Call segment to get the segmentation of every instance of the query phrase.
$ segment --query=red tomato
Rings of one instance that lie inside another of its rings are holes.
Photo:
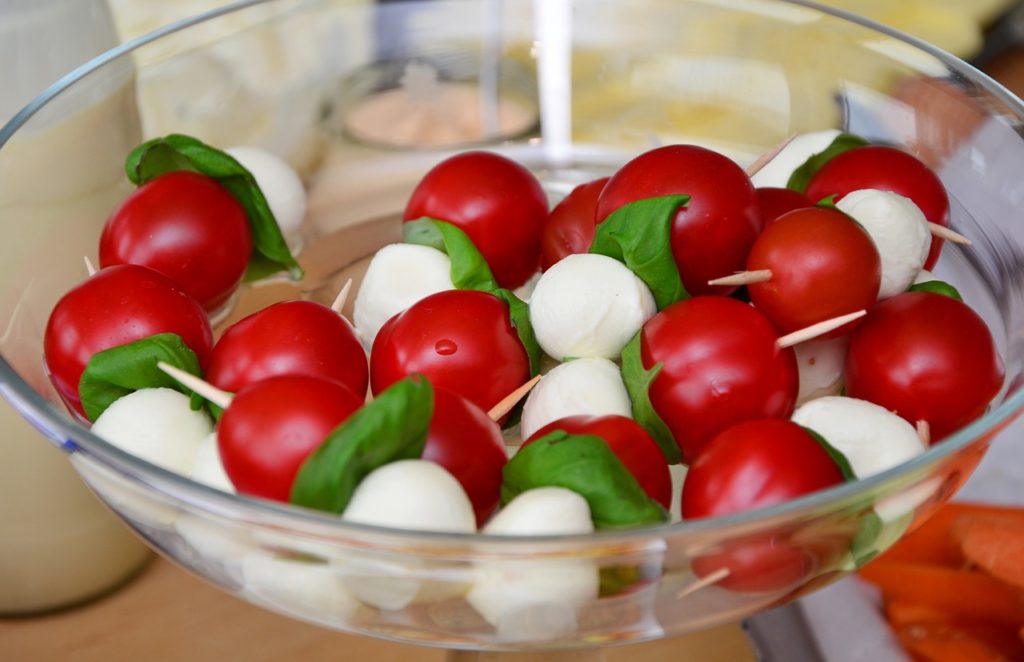
[[[229,328],[214,347],[206,380],[219,388],[232,392],[240,391],[244,386],[272,376],[288,374],[300,374],[338,381],[359,396],[366,393],[369,378],[366,354],[350,324],[340,315],[328,307],[310,301],[287,301],[274,304],[241,320]]]
[[[853,149],[838,155],[827,162],[811,179],[806,190],[807,197],[816,202],[831,195],[836,195],[838,200],[850,192],[863,189],[876,189],[894,192],[910,199],[918,206],[928,221],[944,226],[948,225],[949,206],[947,193],[941,181],[933,171],[916,158],[898,149],[884,146],[866,146]],[[933,236],[930,252],[924,265],[924,269],[931,269],[937,261],[942,247],[942,240]]]
[[[763,226],[753,185],[742,169],[728,158],[710,150],[691,145],[672,145],[648,151],[624,165],[608,182],[599,198],[596,218],[601,222],[618,208],[640,199],[676,194],[689,194],[691,198],[688,204],[678,212],[672,226],[671,248],[684,285],[690,294],[729,293],[736,288],[708,286],[707,281],[743,270],[750,249]]]
[[[667,509],[671,506],[671,477],[664,456],[657,445],[644,429],[632,419],[618,415],[596,416],[572,416],[563,418],[550,423],[539,430],[523,443],[523,447],[555,430],[563,430],[571,434],[589,434],[603,439],[648,495]]]
[[[252,252],[252,238],[245,211],[232,195],[213,179],[193,172],[177,171],[162,175],[144,184],[126,198],[108,220],[101,235],[99,253],[101,266],[135,264],[149,267],[167,276],[208,310],[213,310],[225,302],[241,282]]]
[[[594,236],[596,221],[595,216],[598,198],[609,178],[605,177],[578,186],[553,209],[542,230],[541,239],[541,265],[544,271],[568,255],[588,252]]]
[[[788,418],[793,410],[798,390],[798,376],[795,356],[791,348],[781,349],[776,345],[777,330],[765,316],[750,305],[725,297],[697,297],[671,305],[646,322],[641,332],[641,356],[644,367],[649,369],[659,362],[664,366],[649,390],[650,402],[672,432],[686,462],[697,458],[709,440],[724,429],[745,420],[765,418]]]
[[[825,450],[801,426],[786,420],[767,419],[742,422],[727,429],[710,441],[704,451],[690,466],[683,486],[681,503],[683,519],[722,516],[766,507],[842,483],[844,479],[838,467]],[[723,568],[729,571],[728,577],[716,583],[732,590],[752,592],[773,591],[788,587],[810,576],[821,564],[819,545],[794,543],[789,532],[780,532],[775,535],[756,536],[728,543],[721,552],[702,555],[694,559],[694,572],[699,576],[706,576]]]
[[[440,464],[459,481],[473,505],[478,526],[482,525],[493,512],[499,503],[503,468],[508,459],[500,428],[486,413],[468,400],[444,388],[434,388],[434,409],[422,458]]]
[[[500,155],[478,151],[470,151],[450,157],[433,168],[418,184],[407,205],[403,218],[407,221],[427,217],[449,222],[463,230],[474,243],[488,263],[495,278],[502,287],[513,289],[522,285],[539,267],[541,229],[548,214],[547,199],[537,179],[524,167]]]
[[[363,400],[337,382],[301,375],[283,375],[269,378],[247,386],[237,393],[222,415],[217,428],[218,444],[224,468],[232,483],[240,493],[288,502],[294,479],[306,458],[321,445],[328,435],[363,404]]]
[[[487,411],[529,378],[529,358],[511,324],[507,305],[492,294],[469,290],[450,290],[428,296],[389,320],[378,333],[371,351],[371,389],[376,394],[401,378],[420,372],[436,386],[449,389]]]
[[[875,244],[864,228],[840,211],[812,206],[787,213],[768,226],[755,242],[747,262],[747,270],[771,270],[772,278],[768,281],[749,284],[748,289],[753,304],[786,333],[841,315],[871,308],[877,298],[881,280],[881,260]],[[857,324],[858,320],[829,333],[826,338],[845,334]]]
[[[159,333],[175,333],[195,352],[202,367],[207,366],[212,344],[212,332],[206,313],[197,302],[164,276],[148,268],[134,265],[121,265],[103,269],[65,294],[58,302],[51,313],[44,333],[44,352],[48,372],[57,391],[71,408],[84,416],[78,392],[79,381],[90,358],[99,351],[126,344]]]
[[[909,292],[879,302],[851,335],[846,365],[846,387],[849,396],[870,401],[895,412],[913,424],[920,420],[928,421],[933,441],[939,440],[980,416],[1001,388],[1004,376],[1003,366],[989,330],[982,318],[967,305],[950,297],[926,292]]]
[[[791,189],[770,187],[764,187],[755,189],[761,216],[766,227],[785,213],[798,209],[813,207],[815,203],[804,195]]]

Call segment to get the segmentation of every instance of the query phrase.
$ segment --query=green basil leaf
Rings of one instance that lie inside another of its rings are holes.
[[[531,378],[539,373],[542,356],[542,351],[537,340],[530,320],[528,304],[521,300],[510,290],[500,288],[489,292],[509,305],[510,321],[526,351],[529,359],[530,374]]]
[[[809,157],[801,166],[794,170],[787,182],[786,187],[801,193],[805,192],[809,182],[816,173],[829,161],[836,156],[849,150],[868,145],[867,141],[857,135],[846,133],[840,133],[826,149]]]
[[[881,517],[872,509],[862,517],[859,528],[851,544],[850,552],[856,568],[859,568],[880,554],[882,550],[878,549],[876,543],[885,529]]]
[[[649,398],[649,388],[662,369],[662,364],[656,364],[650,371],[644,368],[641,355],[641,330],[624,348],[622,354],[622,377],[631,401],[633,418],[649,433],[661,450],[668,464],[679,464],[682,460],[681,451],[671,431],[655,410]]]
[[[915,284],[910,287],[908,292],[929,292],[949,297],[962,302],[963,298],[957,289],[952,285],[944,281],[938,280],[932,280]]]
[[[668,518],[666,511],[648,496],[635,479],[602,439],[589,435],[573,435],[559,429],[522,448],[504,467],[501,494],[502,503],[506,504],[520,494],[531,489],[552,486],[562,487],[574,491],[588,501],[595,529],[631,527],[664,523]]]
[[[475,245],[465,232],[451,223],[426,217],[403,223],[403,240],[407,243],[426,245],[441,250],[447,254],[451,261],[451,279],[456,289],[465,290],[493,291],[499,288],[486,261]]]
[[[293,504],[340,514],[345,510],[358,484],[372,471],[393,461],[421,458],[434,406],[433,389],[429,381],[420,375],[415,375],[395,383],[353,414],[329,435],[325,440],[302,464],[291,489],[290,500]]]
[[[166,172],[185,170],[197,172],[217,180],[244,208],[252,232],[254,257],[263,258],[252,265],[252,273],[247,273],[246,280],[254,280],[256,276],[288,270],[293,279],[301,279],[304,273],[292,254],[262,192],[252,174],[230,155],[189,136],[172,134],[165,137],[151,140],[135,148],[126,159],[125,169],[129,179],[138,186]]]
[[[838,210],[835,200],[837,196],[836,194],[832,194],[823,198],[815,203],[815,207],[823,208],[828,209]],[[859,221],[857,225],[860,225]]]
[[[822,448],[836,464],[846,482],[856,481],[857,477],[853,471],[848,459],[844,454],[832,445],[821,435],[812,429],[804,426],[801,426]]]
[[[171,388],[191,397],[193,393],[157,367],[158,362],[163,361],[197,376],[201,376],[200,366],[195,354],[178,335],[171,333],[161,333],[95,353],[90,359],[79,382],[79,392],[84,411],[90,420],[94,421],[116,400],[139,389],[164,387]],[[192,408],[198,410],[201,406],[201,399],[198,407],[193,397]]]
[[[589,252],[608,256],[622,262],[642,280],[650,289],[659,310],[688,296],[682,281],[671,248],[671,232],[673,221],[680,207],[689,203],[690,195],[670,195],[638,200],[619,208],[598,225]]]

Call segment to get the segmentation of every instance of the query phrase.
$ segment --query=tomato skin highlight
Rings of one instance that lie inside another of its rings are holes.
[[[759,236],[752,249],[747,264],[747,270],[771,270],[771,280],[748,285],[751,301],[785,334],[837,316],[871,308],[877,299],[881,281],[881,260],[877,249],[869,234],[848,216],[834,209],[811,207],[790,212],[777,219]],[[856,320],[822,337],[836,337],[850,331],[861,320]]]
[[[692,198],[677,214],[672,224],[671,249],[684,285],[691,295],[710,294],[728,294],[736,287],[708,286],[707,281],[743,270],[750,249],[763,226],[754,187],[742,169],[727,157],[707,149],[691,145],[671,145],[649,151],[628,162],[609,181],[599,197],[596,219],[601,222],[617,209],[636,200],[675,194],[688,194]]]
[[[495,278],[502,287],[513,289],[525,283],[539,268],[541,229],[548,215],[547,199],[536,177],[522,165],[499,155],[478,150],[455,155],[441,162],[426,174],[413,191],[403,215],[405,221],[428,217],[449,222],[463,230],[474,243],[488,263]]]
[[[568,255],[588,252],[596,231],[596,211],[598,199],[609,178],[605,177],[576,186],[567,197],[555,206],[544,225],[541,236],[541,266],[544,271]]]
[[[363,400],[338,382],[300,375],[284,375],[269,378],[250,385],[238,392],[221,417],[217,430],[218,444],[225,470],[239,493],[287,502],[295,477],[306,458],[320,446],[329,434],[363,404]]]
[[[388,321],[378,333],[371,351],[370,371],[372,392],[376,394],[400,379],[420,372],[437,387],[449,389],[487,411],[530,377],[528,356],[511,324],[507,305],[492,294],[470,290],[450,290],[428,296]]]
[[[447,389],[434,387],[434,410],[422,459],[440,464],[459,481],[473,505],[478,527],[486,521],[499,504],[502,470],[508,459],[500,428],[485,412],[468,400]]]
[[[644,429],[632,419],[620,415],[595,416],[581,416],[561,418],[541,428],[522,443],[524,447],[555,430],[563,430],[571,434],[590,434],[603,439],[618,458],[634,477],[650,498],[661,504],[666,510],[670,508],[672,497],[671,477],[664,457],[657,445]]]
[[[300,374],[338,381],[357,395],[366,394],[369,378],[367,357],[353,329],[343,317],[328,307],[309,301],[286,301],[273,304],[241,320],[229,328],[213,348],[206,380],[217,387],[230,392],[238,392],[244,387],[262,379],[285,374]]]
[[[772,187],[762,187],[755,190],[762,219],[766,228],[782,215],[794,210],[813,207],[815,203],[805,195],[791,189]]]
[[[778,332],[769,319],[750,305],[725,297],[704,296],[682,301],[666,308],[648,321],[641,332],[641,358],[645,369],[662,362],[663,368],[652,384],[649,393],[651,402],[674,436],[687,463],[697,458],[711,438],[726,428],[745,420],[768,418],[787,418],[792,414],[798,390],[797,364],[792,348],[780,349],[776,344]]]
[[[107,221],[100,238],[99,256],[102,267],[120,264],[137,264],[151,268],[168,277],[208,310],[214,310],[226,301],[237,288],[245,273],[253,248],[251,233],[244,209],[231,194],[212,178],[189,171],[175,171],[159,176],[142,185],[124,200]]]
[[[982,415],[1001,388],[1004,376],[1003,366],[991,334],[983,319],[966,304],[946,296],[927,292],[908,292],[878,303],[851,335],[846,365],[846,388],[850,396],[867,400],[893,411],[912,424],[922,419],[929,423],[933,444]]]
[[[938,176],[927,166],[915,157],[898,149],[885,146],[870,145],[853,149],[838,155],[830,160],[811,178],[806,190],[807,197],[816,202],[834,194],[837,200],[854,191],[864,189],[876,189],[894,192],[912,200],[930,222],[948,227],[949,219],[949,204],[947,192]],[[943,240],[933,235],[929,254],[923,268],[929,270],[933,268],[939,257]]]
[[[134,265],[118,265],[103,269],[65,294],[55,306],[48,320],[44,335],[44,356],[51,381],[67,405],[81,415],[85,415],[79,398],[78,385],[89,359],[99,351],[126,344],[155,334],[168,332],[177,334],[196,355],[202,368],[208,364],[212,345],[212,331],[205,311],[196,301],[163,275],[146,267]]]

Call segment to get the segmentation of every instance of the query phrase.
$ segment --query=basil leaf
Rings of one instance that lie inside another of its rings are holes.
[[[642,280],[650,289],[659,310],[689,296],[682,282],[671,248],[671,232],[673,221],[680,207],[686,205],[691,197],[687,195],[671,195],[638,200],[619,208],[598,225],[589,252],[606,255],[622,262]]]
[[[526,490],[549,486],[562,487],[573,491],[585,498],[590,508],[595,528],[600,529],[629,527],[664,523],[668,518],[666,511],[648,496],[635,479],[602,439],[589,435],[573,435],[557,430],[522,448],[504,467],[501,500],[504,505]]]
[[[302,464],[291,489],[290,500],[293,504],[340,514],[345,510],[358,484],[372,471],[393,461],[421,458],[434,406],[433,389],[429,381],[418,374],[395,383],[353,414],[333,431],[325,440]]]
[[[510,290],[500,288],[489,292],[503,301],[509,306],[510,321],[526,351],[529,359],[530,374],[531,378],[539,373],[542,356],[542,351],[537,340],[530,320],[528,304],[521,300]]]
[[[287,269],[294,280],[303,278],[304,272],[292,255],[269,206],[253,175],[231,156],[192,137],[173,133],[165,137],[153,139],[135,148],[126,159],[125,167],[128,178],[137,186],[168,172],[186,170],[203,174],[217,180],[243,207],[250,225],[254,248],[250,269],[245,278],[249,281]]]
[[[829,209],[838,210],[835,200],[837,196],[836,194],[832,194],[823,198],[815,203],[815,207]],[[857,225],[860,225],[859,221]]]
[[[426,217],[403,224],[403,240],[408,243],[430,246],[446,253],[451,261],[451,279],[456,289],[465,290],[493,291],[499,288],[486,261],[475,245],[465,232],[451,223]]]
[[[633,418],[647,431],[660,448],[668,464],[679,464],[682,460],[682,454],[673,434],[655,410],[649,398],[649,388],[662,369],[662,364],[656,364],[650,371],[644,368],[641,355],[641,330],[624,348],[622,354],[622,377],[631,401]]]
[[[880,537],[884,529],[884,524],[881,518],[873,509],[872,510],[864,514],[857,532],[851,544],[850,552],[856,568],[859,568],[880,554],[882,550],[878,549],[875,543]]]
[[[944,281],[938,280],[933,280],[914,284],[908,290],[908,292],[929,292],[949,297],[962,302],[963,298],[957,289],[952,285]]]
[[[164,387],[171,388],[191,397],[193,392],[159,369],[156,363],[163,361],[197,376],[201,376],[198,358],[179,336],[173,333],[160,333],[99,352],[90,357],[79,383],[79,393],[84,411],[90,420],[94,421],[116,400],[139,389]],[[203,402],[192,397],[192,408],[198,410]]]
[[[836,464],[846,482],[856,481],[857,477],[853,471],[848,459],[844,454],[833,446],[821,435],[812,429],[804,426],[801,426],[822,448]]]
[[[786,187],[801,193],[805,192],[809,182],[816,173],[829,161],[836,156],[849,150],[868,145],[867,141],[860,137],[849,133],[840,133],[826,149],[809,157],[801,166],[794,170],[787,182]]]

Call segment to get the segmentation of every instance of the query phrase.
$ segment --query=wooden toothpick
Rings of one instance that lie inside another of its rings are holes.
[[[936,223],[928,222],[928,228],[931,234],[954,243],[967,246],[972,246],[972,241],[963,235],[949,228]]]
[[[769,151],[763,154],[751,164],[747,167],[745,171],[748,177],[752,177],[780,153],[796,136],[794,133],[785,139]]]
[[[676,599],[681,599],[698,591],[721,581],[730,575],[730,570],[723,567],[699,579],[694,580],[683,587],[676,595]]]
[[[925,447],[930,446],[931,442],[930,424],[926,420],[922,419],[917,421],[915,426],[918,436]]]
[[[488,417],[495,421],[499,420],[507,414],[532,389],[541,378],[541,374],[538,374],[507,395],[493,407],[488,413]]]
[[[180,383],[192,390],[224,410],[229,406],[234,396],[230,393],[222,390],[187,372],[162,361],[157,363],[157,367]]]
[[[97,273],[97,270],[92,262],[88,256],[83,256],[83,259],[88,276],[91,277]]]
[[[804,328],[785,335],[777,339],[776,343],[779,348],[786,348],[816,338],[840,327],[867,314],[867,310],[862,310],[822,321]]]
[[[341,315],[349,294],[353,281],[350,277],[339,292],[334,301],[330,306],[332,310]]]
[[[707,285],[714,286],[718,285],[729,286],[738,286],[769,281],[772,277],[772,271],[767,269],[755,270],[738,272],[731,275],[709,280]]]

